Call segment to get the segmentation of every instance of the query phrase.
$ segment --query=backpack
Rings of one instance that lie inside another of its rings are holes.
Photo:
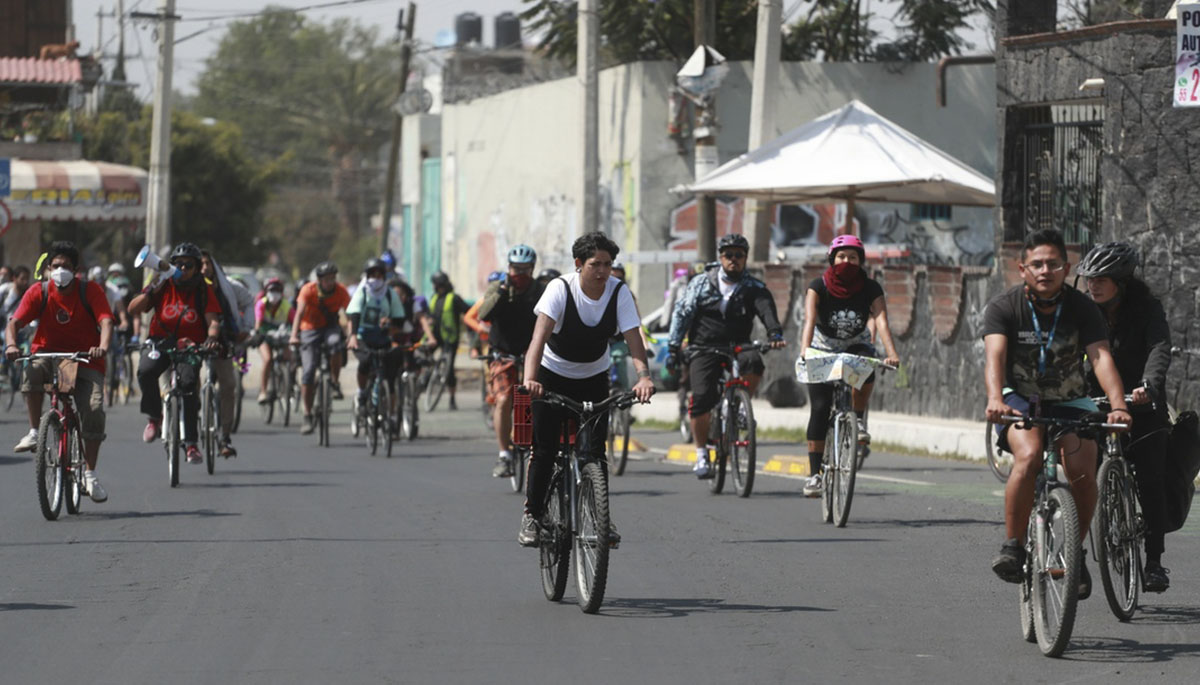
[[[80,299],[85,311],[92,319],[98,331],[99,329],[98,321],[86,296],[86,286],[88,282],[81,282]],[[39,320],[44,311],[48,299],[49,281],[41,281],[41,310],[39,313]]]
[[[1166,467],[1164,471],[1167,518],[1166,532],[1172,532],[1180,529],[1187,519],[1195,489],[1194,480],[1200,471],[1200,418],[1194,410],[1181,413],[1171,429],[1168,445]]]

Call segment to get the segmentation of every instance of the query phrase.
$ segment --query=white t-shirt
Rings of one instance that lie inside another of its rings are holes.
[[[724,315],[730,298],[739,283],[735,282],[727,282],[723,277],[719,275],[717,280],[720,294],[722,298],[719,304],[719,309],[722,315]]]
[[[598,325],[606,310],[619,280],[610,276],[601,297],[597,300],[589,299],[579,287],[579,273],[571,273],[549,283],[534,309],[535,314],[545,314],[555,321],[554,333],[561,332],[567,302],[566,298],[568,287],[573,298],[576,309],[583,324],[590,327]],[[607,371],[611,362],[607,346],[604,354],[593,362],[575,362],[563,359],[554,353],[550,346],[546,344],[541,364],[551,371],[564,377],[577,379],[588,378]],[[620,290],[617,303],[617,323],[619,331],[624,332],[640,327],[640,319],[636,305],[628,286]]]

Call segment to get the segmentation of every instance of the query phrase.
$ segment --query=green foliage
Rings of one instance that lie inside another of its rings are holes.
[[[1059,15],[1061,28],[1070,29],[1118,21],[1122,21],[1142,18],[1141,5],[1141,0],[1068,0],[1061,5]]]
[[[791,25],[783,40],[783,58],[791,60],[852,61],[869,61],[872,54],[872,46],[879,33],[870,27],[871,12],[862,10],[862,0],[815,0],[805,17]]]
[[[898,39],[892,43],[878,46],[875,52],[875,59],[882,61],[934,61],[944,56],[960,54],[973,46],[961,37],[958,32],[969,27],[968,18],[980,12],[990,15],[994,12],[994,5],[988,0],[902,0],[901,5],[895,16],[900,32]]]

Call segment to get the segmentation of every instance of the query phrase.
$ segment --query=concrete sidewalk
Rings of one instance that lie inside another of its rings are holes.
[[[871,411],[868,416],[868,425],[874,444],[891,443],[911,450],[943,455],[956,455],[978,460],[986,460],[986,422],[957,419],[949,419]],[[765,399],[756,399],[753,403],[755,419],[759,428],[806,428],[809,416],[809,407],[786,409],[773,408]],[[638,419],[664,421],[673,423],[678,420],[676,399],[674,393],[661,393],[649,405],[635,405],[633,412]],[[797,454],[807,453],[804,445],[796,445]]]

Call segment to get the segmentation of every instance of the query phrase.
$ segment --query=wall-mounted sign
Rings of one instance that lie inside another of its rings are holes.
[[[1200,107],[1200,3],[1178,3],[1176,17],[1177,25],[1177,53],[1173,97],[1174,107]]]

